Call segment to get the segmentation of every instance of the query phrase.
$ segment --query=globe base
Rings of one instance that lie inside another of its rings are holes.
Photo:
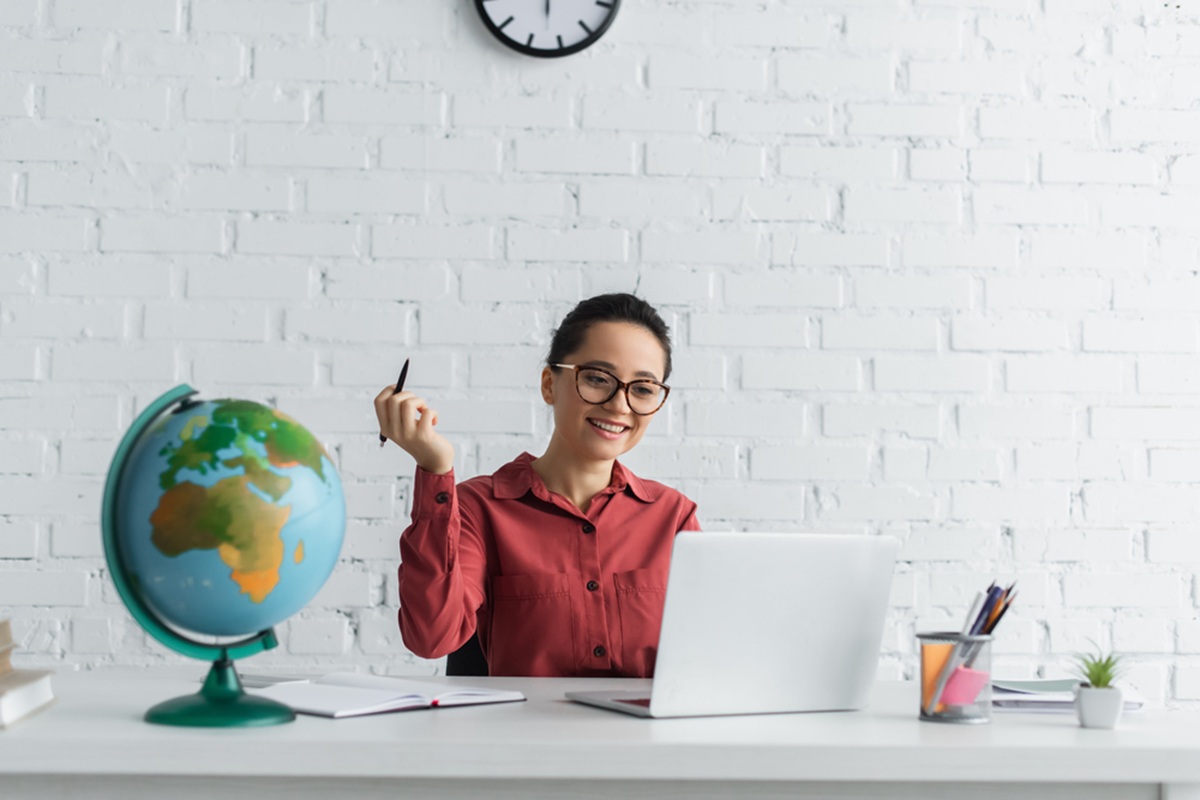
[[[249,727],[275,725],[293,721],[296,715],[289,707],[275,701],[245,693],[230,659],[219,659],[214,662],[200,692],[167,700],[150,708],[143,717],[147,722],[164,725],[196,727]]]

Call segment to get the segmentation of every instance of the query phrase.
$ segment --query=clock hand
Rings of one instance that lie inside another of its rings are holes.
[[[546,0],[545,5],[545,15],[548,22],[550,15],[550,8],[551,4],[550,0]]]

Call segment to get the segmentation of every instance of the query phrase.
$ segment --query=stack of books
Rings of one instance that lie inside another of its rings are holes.
[[[51,685],[51,671],[14,669],[11,662],[11,655],[16,646],[13,640],[10,619],[0,619],[0,729],[3,729],[28,716],[51,705],[55,700]]]
[[[992,706],[996,710],[1053,713],[1075,713],[1075,689],[1080,683],[1078,678],[1057,679],[1009,680],[993,679]],[[1128,687],[1122,689],[1124,711],[1132,712],[1141,710],[1145,704],[1144,698]]]

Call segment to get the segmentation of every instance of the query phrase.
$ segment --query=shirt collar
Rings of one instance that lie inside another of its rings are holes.
[[[518,499],[537,487],[541,490],[535,494],[548,494],[541,476],[531,467],[535,457],[526,452],[501,468],[493,475],[493,494],[498,499]],[[658,497],[658,493],[653,491],[647,484],[622,465],[619,461],[614,461],[609,491],[616,492],[627,491],[642,502],[653,503]]]

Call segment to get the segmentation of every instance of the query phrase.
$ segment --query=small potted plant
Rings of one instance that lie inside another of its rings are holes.
[[[1125,669],[1120,657],[1112,653],[1104,654],[1098,646],[1094,654],[1077,654],[1076,659],[1076,672],[1082,681],[1075,694],[1075,705],[1080,725],[1086,728],[1113,729],[1120,718],[1123,707],[1122,690],[1111,684]]]

